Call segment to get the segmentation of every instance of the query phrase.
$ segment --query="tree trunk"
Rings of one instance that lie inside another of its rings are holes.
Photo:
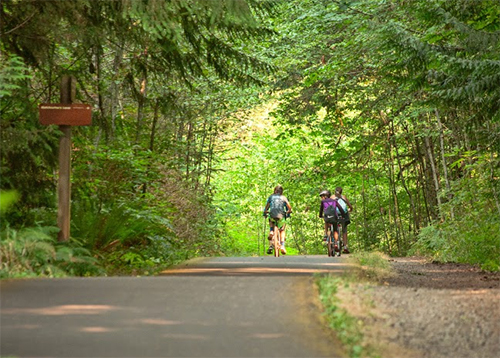
[[[438,110],[436,108],[435,110],[435,114],[437,119],[438,125],[440,142],[441,156],[443,171],[443,173],[447,190],[447,195],[449,200],[451,200],[453,196],[448,176],[447,164],[445,155],[444,142],[444,138],[443,127]],[[451,218],[454,219],[454,212],[453,207],[451,207],[450,212]]]
[[[216,137],[216,133],[212,133],[214,125],[212,124],[211,124],[209,129],[211,134],[210,136],[208,149],[207,154],[207,160],[206,173],[205,184],[208,189],[210,186],[213,161],[215,142]]]
[[[150,137],[150,143],[149,148],[152,153],[154,150],[154,145],[156,130],[156,128],[158,120],[158,115],[160,100],[157,98],[155,102],[154,110],[153,119]]]
[[[113,63],[113,67],[112,80],[110,86],[110,112],[111,122],[109,134],[109,140],[110,142],[114,141],[116,129],[116,118],[118,110],[119,96],[119,89],[118,82],[120,74],[119,73],[119,69],[122,63],[123,59],[123,44],[117,46]]]
[[[189,121],[188,126],[188,128],[186,140],[185,157],[186,173],[186,179],[189,180],[191,172],[190,171],[191,151],[192,140],[193,134],[193,126],[191,121]]]
[[[363,222],[363,226],[365,233],[369,233],[367,216],[366,203],[367,203],[365,187],[365,174],[363,174],[362,179],[362,194],[361,192],[362,198],[362,204]],[[366,241],[363,246],[366,247]]]
[[[426,224],[432,222],[433,218],[432,209],[431,211],[429,200],[429,184],[426,173],[428,171],[426,163],[426,158],[424,153],[422,153],[421,145],[418,139],[414,136],[415,147],[419,164],[418,168],[419,172],[419,180],[421,184],[424,206],[425,206],[426,220]]]
[[[393,134],[390,130],[387,134],[387,142],[386,147],[388,160],[387,167],[388,172],[390,196],[392,196],[393,200],[394,210],[394,225],[396,237],[396,243],[398,251],[398,254],[400,254],[402,250],[401,243],[401,239],[404,238],[401,222],[399,206],[399,201],[397,195],[395,172],[394,165],[395,167],[394,159],[392,151],[392,138]]]
[[[398,165],[399,171],[399,175],[401,179],[401,182],[408,196],[410,203],[410,207],[412,214],[413,222],[415,222],[416,218],[415,203],[412,195],[406,183],[404,175],[404,170],[402,166],[397,143],[395,136],[393,136],[391,143],[394,148]],[[391,120],[391,126],[394,134],[394,122],[395,121]],[[409,220],[410,227],[409,228],[409,232],[413,231],[411,223],[412,221]],[[408,243],[405,244],[408,246]]]
[[[138,96],[138,107],[137,111],[136,130],[136,134],[135,143],[136,145],[140,144],[140,141],[142,130],[144,119],[144,113],[146,100],[147,88],[147,74],[144,70],[143,77],[141,80],[141,87]]]
[[[438,207],[439,217],[442,221],[441,209],[440,188],[440,187],[434,159],[434,156],[431,144],[429,138],[430,137],[426,135],[424,138],[426,147],[427,155],[429,159],[430,165],[432,171],[432,175],[434,183],[434,186],[436,197]]]

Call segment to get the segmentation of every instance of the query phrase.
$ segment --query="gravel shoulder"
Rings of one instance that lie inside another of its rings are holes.
[[[495,358],[500,356],[500,273],[488,273],[470,265],[433,263],[419,257],[395,258],[390,260],[395,275],[377,284],[354,284],[338,293],[343,297],[343,308],[358,319],[369,345],[374,348],[376,355],[386,358],[399,357],[439,358],[443,357],[464,358]]]

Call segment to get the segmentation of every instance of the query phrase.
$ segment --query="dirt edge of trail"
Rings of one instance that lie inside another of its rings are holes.
[[[374,349],[374,355],[386,358],[414,357],[423,358],[472,358],[476,357],[492,358],[500,356],[500,272],[485,272],[474,266],[459,264],[442,264],[430,262],[421,257],[391,258],[390,260],[394,275],[377,284],[355,283],[339,291],[345,309],[353,316],[357,318],[364,334],[366,342]]]

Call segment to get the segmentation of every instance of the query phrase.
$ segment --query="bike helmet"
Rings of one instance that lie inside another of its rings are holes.
[[[331,197],[331,192],[328,190],[323,190],[319,195],[320,197],[323,196]]]

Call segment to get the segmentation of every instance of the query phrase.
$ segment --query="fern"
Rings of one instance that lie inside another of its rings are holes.
[[[12,95],[15,90],[21,88],[22,84],[20,82],[31,77],[31,76],[27,74],[28,69],[20,57],[14,55],[6,59],[2,59],[0,63],[0,98]]]
[[[90,256],[90,252],[81,248],[73,242],[69,243],[57,243],[55,235],[60,230],[55,227],[40,227],[17,230],[8,227],[2,232],[0,246],[0,278],[15,277],[26,277],[39,276],[58,277],[70,275],[77,275],[98,274],[101,272],[97,265],[97,260]]]

